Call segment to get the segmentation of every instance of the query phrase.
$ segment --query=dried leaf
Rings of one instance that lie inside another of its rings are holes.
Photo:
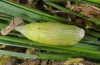
[[[28,48],[26,51],[26,54],[31,54],[36,53],[35,49],[34,48],[30,49],[32,48]]]
[[[7,60],[6,65],[16,65],[16,59],[14,58]]]
[[[27,0],[28,2],[28,6],[31,7],[33,3],[33,0]]]
[[[64,65],[71,65],[74,64],[72,65],[76,64],[76,65],[80,62],[85,60],[82,58],[73,58],[75,59],[70,59],[64,62]]]
[[[52,65],[63,65],[62,61],[57,60],[53,62]]]
[[[27,0],[19,0],[19,3],[24,4],[28,3],[27,2]]]
[[[7,46],[0,44],[0,49],[3,48],[5,48]]]
[[[42,60],[41,63],[41,65],[48,65],[48,60]]]
[[[100,15],[100,8],[87,4],[83,4],[75,3],[77,4],[70,5],[66,5],[66,7],[71,9],[72,10],[79,12],[84,15],[88,17],[95,17],[95,15],[98,16]]]
[[[39,65],[40,63],[40,61],[38,60],[27,59],[29,60],[25,60],[22,64],[19,65]]]
[[[80,63],[84,65],[96,65],[98,64],[88,61],[81,61]]]
[[[98,64],[88,61],[84,60],[83,58],[73,58],[75,59],[70,59],[64,62],[64,65],[96,65]]]
[[[0,65],[15,65],[16,63],[16,59],[9,56],[7,56],[1,55],[0,58]]]

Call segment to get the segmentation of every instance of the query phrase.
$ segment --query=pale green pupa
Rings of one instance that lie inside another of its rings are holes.
[[[42,44],[53,45],[68,46],[70,46],[76,44],[84,37],[85,31],[82,29],[74,25],[70,25],[57,22],[40,22],[42,23],[37,22],[36,23],[32,23],[21,26],[16,27],[15,29],[25,36],[26,37],[31,40]]]

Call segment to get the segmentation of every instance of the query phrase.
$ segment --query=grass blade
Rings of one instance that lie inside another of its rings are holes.
[[[43,12],[33,8],[28,8],[29,7],[22,6],[18,4],[15,4],[15,3],[5,0],[0,1],[0,10],[2,10],[5,13],[9,14],[9,15],[12,15],[12,16],[21,16],[25,20],[30,22],[33,22],[33,21],[39,21],[39,20],[43,20],[43,21],[62,21],[65,22],[68,21],[67,19],[61,17],[58,17],[58,16],[52,16]],[[9,6],[7,7],[7,6]],[[8,7],[9,7],[9,8]],[[13,13],[12,12],[13,12]],[[11,13],[12,13],[12,14]]]
[[[100,46],[100,41],[81,41],[84,43],[93,45]]]
[[[54,51],[54,52],[60,52],[60,53],[63,53],[68,56],[67,57],[66,56],[64,56],[66,60],[69,56],[71,59],[72,57],[84,57],[84,58],[88,58],[89,60],[96,60],[97,61],[97,60],[100,60],[100,55],[97,54],[84,53],[84,52],[76,52],[76,51],[70,51],[70,50],[60,49],[60,48],[53,48],[53,47],[34,46],[36,45],[22,44],[22,43],[8,42],[8,41],[2,41],[2,40],[0,40],[0,44],[4,44],[4,45],[10,45],[10,46],[26,47],[26,48],[36,48],[41,50]],[[42,56],[42,58],[44,58],[44,56]],[[49,56],[49,58],[53,59]],[[63,56],[62,54],[59,54]],[[41,59],[41,57],[38,58]],[[60,59],[59,57],[57,59]],[[45,56],[46,57],[46,56]]]
[[[36,59],[36,55],[31,55],[22,53],[12,52],[8,51],[0,50],[0,54],[4,55],[15,56],[13,57],[25,58],[29,58]]]
[[[0,30],[6,27],[8,25],[4,23],[0,23]]]
[[[84,41],[97,41],[98,39],[98,38],[94,36],[87,35],[81,40]]]
[[[11,18],[11,16],[3,15],[5,14],[0,14],[0,19],[1,19],[9,21]]]
[[[46,59],[59,60],[66,60],[71,57],[71,55],[63,54],[49,54],[43,53],[39,53],[35,55],[27,54],[23,53],[13,52],[2,50],[0,50],[0,54],[5,55],[12,56],[20,58],[24,58],[29,59],[29,58],[34,59]]]
[[[86,34],[93,36],[100,38],[100,32],[97,32],[89,30],[85,30],[86,32]]]
[[[100,0],[86,0],[86,1],[95,3],[100,4]]]

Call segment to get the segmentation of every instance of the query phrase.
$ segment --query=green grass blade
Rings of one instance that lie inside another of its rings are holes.
[[[12,52],[8,51],[0,50],[0,54],[4,55],[15,56],[13,57],[25,58],[29,58],[36,59],[36,55],[31,55],[22,53]]]
[[[60,54],[62,53],[58,54],[60,53],[56,54],[52,54],[50,53],[48,54],[44,53],[40,53],[37,55],[37,59],[45,59],[58,60],[66,60],[74,56],[67,54]]]
[[[100,6],[100,0],[84,0],[87,1],[99,4]]]
[[[66,8],[60,6],[56,4],[48,2],[45,2],[48,4],[56,8],[66,12],[72,14],[72,15],[76,15],[77,16],[85,19],[93,22],[97,24],[100,24],[100,21],[99,23],[100,19],[92,18],[85,17],[85,16],[79,13]]]
[[[98,39],[98,37],[87,35],[81,40],[84,41],[97,41]]]
[[[81,41],[84,43],[93,45],[100,46],[100,41]]]
[[[100,38],[100,32],[97,32],[89,30],[85,30],[86,32],[86,34],[93,36]]]
[[[22,43],[15,42],[3,40],[0,40],[0,44],[11,46],[14,46],[26,48],[35,48],[41,50],[45,50],[58,52],[64,52],[62,53],[66,52],[62,50],[64,49],[59,49],[58,51],[58,48],[49,47],[38,45],[33,45]]]
[[[94,29],[91,30],[95,31],[100,32],[100,29],[96,29],[98,28]]]
[[[82,57],[87,58],[91,60],[100,60],[100,55],[96,54],[92,54],[84,52],[79,52],[67,50],[58,48],[48,47],[38,46],[26,44],[19,43],[13,42],[4,41],[0,40],[0,44],[8,45],[13,46],[23,47],[30,48],[36,48],[42,50],[52,51],[62,53],[66,53],[67,57],[67,59],[70,54],[70,58],[75,57]],[[42,58],[40,57],[39,57],[40,60]],[[41,57],[43,58],[45,57],[43,56]],[[79,49],[78,48],[78,50],[79,50]],[[61,55],[61,54],[60,53],[60,55]],[[59,57],[59,59],[60,59],[60,58]]]
[[[8,24],[2,23],[0,21],[0,30],[6,27],[7,25]],[[2,20],[2,22],[3,22],[3,21]]]
[[[66,51],[66,47],[65,48],[62,48],[62,47],[56,47],[56,46],[54,47],[54,46],[46,46],[46,45],[35,45],[35,44],[31,44],[31,45],[27,43],[26,45],[25,43],[12,42],[12,41],[0,40],[0,44],[4,44],[4,45],[10,45],[10,46],[18,46],[18,47],[24,47],[24,48],[37,48],[37,49],[41,49],[41,50],[48,50],[48,51],[63,52],[64,51],[64,53],[67,53],[65,52]],[[96,46],[93,46],[93,45],[87,45],[87,44],[79,44],[71,48],[85,48],[85,49],[90,49],[90,50],[99,50],[99,47]],[[68,47],[68,48],[70,48]],[[65,50],[65,51],[64,51]]]
[[[34,59],[46,59],[59,60],[66,60],[71,57],[71,55],[63,54],[49,54],[43,53],[39,53],[35,55],[22,53],[14,52],[2,50],[0,50],[0,54],[5,55],[12,56],[20,58],[24,58],[29,59],[29,58]]]
[[[5,13],[9,14],[9,15],[12,15],[12,16],[21,16],[25,20],[30,22],[33,22],[33,21],[39,21],[39,20],[43,20],[43,21],[63,21],[65,22],[68,21],[67,19],[61,17],[58,17],[58,16],[52,16],[52,15],[50,15],[43,12],[33,8],[28,8],[29,7],[22,6],[18,4],[5,0],[0,1],[0,10],[2,10]],[[7,6],[9,6],[7,7]],[[9,8],[8,7],[9,7]],[[13,13],[12,12],[13,12]],[[11,13],[12,13],[12,14]]]
[[[0,14],[0,19],[1,19],[9,21],[11,18],[11,16],[3,15],[5,14]]]

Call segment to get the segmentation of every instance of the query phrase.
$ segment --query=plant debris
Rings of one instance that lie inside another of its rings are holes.
[[[76,3],[72,5],[66,5],[66,8],[70,8],[72,10],[79,12],[84,15],[88,17],[91,17],[100,16],[100,8],[87,4],[84,4]]]

